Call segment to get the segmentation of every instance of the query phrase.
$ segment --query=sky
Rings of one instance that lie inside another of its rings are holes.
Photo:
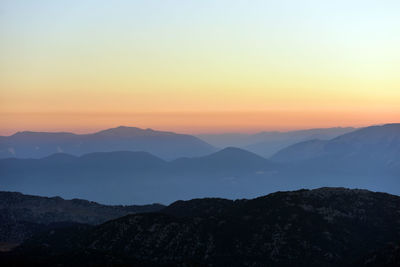
[[[342,126],[363,126],[400,121],[400,1],[378,0],[374,1],[342,0],[332,1],[310,0],[243,1],[227,0],[136,0],[127,1],[83,0],[35,1],[0,0],[0,135],[7,135],[23,130],[88,132],[123,125],[191,133],[248,132]]]

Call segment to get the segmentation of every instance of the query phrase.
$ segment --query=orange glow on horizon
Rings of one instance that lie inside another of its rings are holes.
[[[22,130],[43,131],[63,131],[85,133],[122,125],[187,133],[250,132],[344,126],[364,126],[400,121],[400,33],[400,1],[301,1],[177,1],[103,1],[0,1],[0,135],[8,135]]]
[[[283,131],[316,128],[341,127],[363,127],[377,124],[394,123],[399,122],[400,112],[391,110],[381,111],[360,109],[351,111],[347,110],[287,110],[240,112],[231,111],[223,112],[174,112],[112,113],[13,113],[1,114],[0,121],[2,126],[0,135],[10,135],[20,131],[43,131],[56,132],[61,131],[79,133],[89,133],[122,125],[143,128],[192,134],[234,132],[251,133],[278,130]]]

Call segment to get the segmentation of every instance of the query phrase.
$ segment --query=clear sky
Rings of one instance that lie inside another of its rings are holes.
[[[240,1],[230,0],[161,0],[123,1],[47,0],[0,0],[0,134],[9,134],[22,130],[32,130],[88,132],[119,125],[125,125],[192,133],[233,131],[246,132],[275,129],[279,130],[337,126],[359,126],[400,121],[400,1],[337,0],[333,1],[313,0]]]

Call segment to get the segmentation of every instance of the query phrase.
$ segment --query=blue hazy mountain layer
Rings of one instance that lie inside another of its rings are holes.
[[[56,133],[40,132],[19,132],[11,136],[0,136],[0,158],[16,157],[17,158],[40,158],[48,156],[55,153],[65,153],[78,156],[89,153],[98,152],[127,151],[146,151],[164,159],[175,159],[181,157],[189,157],[205,155],[217,151],[214,147],[194,136],[169,132],[156,131],[151,129],[142,129],[134,127],[127,127],[122,126],[110,129],[91,134]]]
[[[354,131],[356,128],[349,127],[345,128],[341,127],[337,127],[333,128],[328,128],[300,130],[284,132],[275,131],[267,132],[262,132],[255,134],[226,133],[220,134],[206,134],[196,135],[200,138],[213,146],[222,148],[232,146],[242,148],[267,158],[271,156],[280,150],[296,143],[315,139],[328,140],[336,137],[340,135]]]
[[[400,123],[381,126],[367,127],[326,141],[314,140],[300,143],[289,147],[279,152],[270,159],[266,159],[246,150],[230,147],[205,156],[180,158],[175,160],[167,161],[147,152],[118,151],[114,152],[99,152],[76,156],[60,153],[39,159],[20,159],[12,158],[0,160],[0,190],[19,191],[24,193],[48,196],[57,195],[67,198],[83,198],[109,204],[141,204],[158,202],[167,204],[179,199],[189,199],[203,197],[250,198],[281,190],[293,190],[301,188],[334,187],[364,188],[369,190],[400,194]]]

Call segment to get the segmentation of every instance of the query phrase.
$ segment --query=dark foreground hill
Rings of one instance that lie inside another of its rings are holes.
[[[49,229],[63,227],[77,223],[94,225],[129,214],[148,212],[155,212],[165,207],[158,204],[139,206],[108,206],[80,199],[66,200],[59,197],[53,197],[51,198],[26,195],[14,192],[0,192],[0,243],[7,244],[12,244],[19,243],[35,233]]]
[[[364,190],[352,190],[341,188],[323,188],[314,190],[302,190],[290,192],[280,192],[250,200],[199,199],[188,201],[177,201],[158,213],[129,215],[97,226],[77,226],[65,229],[57,229],[31,239],[10,253],[1,255],[3,263],[67,266],[117,264],[126,264],[130,266],[380,266],[386,262],[391,267],[399,264],[395,245],[400,239],[400,197],[382,193],[376,193]],[[380,261],[380,256],[390,260]]]
[[[96,152],[129,151],[145,151],[165,159],[173,159],[186,156],[188,157],[205,155],[214,152],[215,148],[196,137],[189,135],[170,132],[158,131],[150,129],[142,129],[135,127],[130,127],[120,126],[120,127],[108,129],[91,134],[84,134],[41,132],[19,132],[11,136],[0,136],[0,158],[7,158],[11,157],[22,158],[40,158],[48,156],[55,153],[65,153],[78,156],[84,154]]]

